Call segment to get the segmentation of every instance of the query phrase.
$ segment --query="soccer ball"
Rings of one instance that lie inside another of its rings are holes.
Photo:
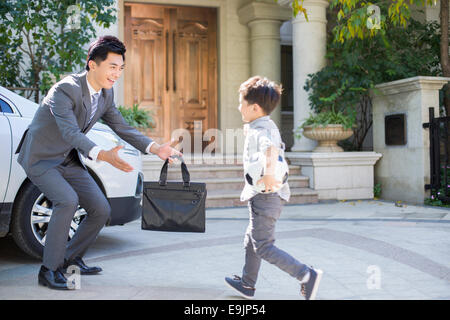
[[[264,183],[256,184],[264,175],[264,171],[266,160],[265,154],[258,152],[253,154],[250,160],[245,174],[245,178],[247,182],[251,185],[259,192],[265,191]],[[289,174],[289,170],[288,165],[285,159],[282,155],[279,155],[277,161],[275,169],[275,179],[282,182],[280,188],[287,182]],[[272,190],[270,192],[275,192],[280,189]]]

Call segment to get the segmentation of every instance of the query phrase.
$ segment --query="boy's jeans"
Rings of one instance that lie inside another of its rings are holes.
[[[305,276],[309,268],[285,252],[274,245],[275,239],[274,237],[276,221],[280,216],[282,209],[282,200],[277,193],[271,193],[267,194],[257,194],[248,201],[250,219],[244,241],[245,251],[246,249],[245,264],[243,269],[242,282],[245,286],[255,287],[259,270],[260,268],[261,258],[275,265],[292,276],[300,280]]]

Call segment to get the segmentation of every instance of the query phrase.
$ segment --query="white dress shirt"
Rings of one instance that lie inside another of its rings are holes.
[[[95,113],[97,109],[99,95],[101,94],[101,88],[97,91],[95,91],[93,87],[90,84],[86,76],[86,80],[90,95],[91,101],[91,107],[92,113],[91,111],[90,119],[93,119],[92,118]],[[89,157],[93,160],[99,162],[99,160],[97,160],[98,155],[101,150],[105,150],[103,148],[99,146],[94,146],[89,152]],[[155,142],[156,141],[152,141],[145,150],[148,155],[151,147]],[[94,95],[98,93],[98,97],[96,101],[93,100],[95,100]]]

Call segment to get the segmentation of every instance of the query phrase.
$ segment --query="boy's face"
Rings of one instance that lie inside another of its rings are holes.
[[[249,104],[247,100],[245,100],[242,96],[242,94],[240,94],[239,101],[240,103],[238,108],[241,113],[242,116],[242,120],[247,123],[252,121],[264,115],[263,113],[262,115],[262,109],[256,104]]]
[[[125,65],[122,55],[110,52],[109,52],[106,59],[98,64],[94,60],[89,61],[90,73],[92,74],[95,84],[101,88],[111,89],[115,82],[118,80],[122,73]],[[97,87],[93,89],[98,89]]]

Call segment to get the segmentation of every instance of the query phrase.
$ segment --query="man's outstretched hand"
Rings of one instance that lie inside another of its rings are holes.
[[[103,150],[99,152],[97,159],[110,163],[110,164],[119,169],[126,172],[130,172],[134,170],[134,168],[129,164],[120,158],[117,152],[125,146],[121,145],[107,151]]]
[[[125,146],[121,145],[106,151],[101,149],[96,159],[110,163],[113,166],[121,170],[126,172],[130,172],[134,170],[132,166],[125,161],[120,158],[117,152]],[[151,148],[150,152],[154,153],[164,161],[169,158],[169,163],[173,163],[174,160],[170,157],[176,155],[181,157],[182,153],[173,148],[172,145],[174,145],[178,142],[175,139],[161,145],[154,143]]]
[[[172,164],[174,160],[170,157],[175,155],[179,156],[183,156],[182,153],[172,147],[179,141],[173,139],[172,140],[161,145],[157,144],[159,143],[154,143],[149,151],[155,154],[163,160],[165,161],[168,157],[169,163]]]

